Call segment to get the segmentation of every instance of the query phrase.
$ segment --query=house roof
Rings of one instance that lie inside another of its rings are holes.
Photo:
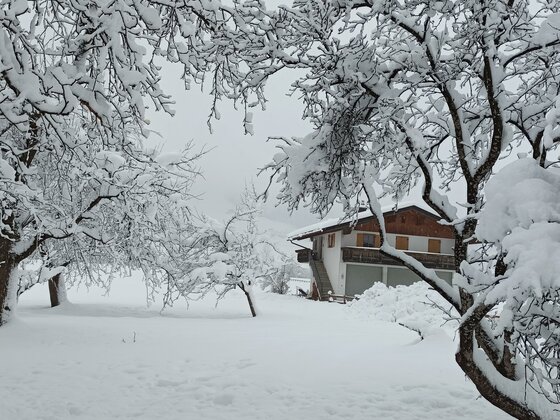
[[[353,226],[358,223],[365,221],[374,217],[371,211],[367,210],[357,214],[357,217],[346,217],[325,219],[317,223],[294,231],[288,234],[288,240],[303,240],[320,234],[337,231],[349,226]],[[411,209],[418,211],[434,219],[439,220],[440,216],[424,204],[412,203],[399,203],[381,207],[384,217]]]

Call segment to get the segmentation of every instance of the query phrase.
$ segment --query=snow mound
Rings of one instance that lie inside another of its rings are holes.
[[[436,292],[423,282],[418,282],[408,286],[387,287],[384,283],[377,282],[362,294],[359,298],[348,305],[350,314],[358,318],[397,323],[421,333],[424,337],[442,330],[452,337],[455,333],[458,325],[456,312],[452,311],[453,319],[440,308],[451,310],[450,305]]]

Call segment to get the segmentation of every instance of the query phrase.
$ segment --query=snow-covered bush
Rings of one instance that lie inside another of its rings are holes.
[[[423,282],[417,282],[409,286],[400,285],[395,287],[388,287],[381,282],[377,282],[355,300],[349,303],[349,311],[352,316],[380,321],[395,322],[420,333],[424,337],[442,329],[449,335],[454,336],[458,327],[458,315],[440,295]]]
[[[276,268],[271,274],[262,278],[260,283],[263,289],[272,293],[287,294],[290,289],[290,278],[306,278],[310,276],[309,270],[298,263],[292,255],[279,254],[278,252],[276,262],[272,264]]]

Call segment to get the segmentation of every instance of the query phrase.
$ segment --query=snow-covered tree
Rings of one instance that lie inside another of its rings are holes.
[[[247,188],[243,195],[239,204],[228,219],[223,222],[199,215],[197,239],[189,258],[190,271],[186,271],[165,284],[166,290],[164,298],[164,305],[173,305],[177,299],[182,298],[188,300],[199,299],[211,291],[216,292],[218,301],[228,293],[238,288],[245,294],[253,317],[257,315],[255,301],[252,291],[255,284],[267,287],[285,280],[290,266],[288,258],[270,238],[270,234],[259,226],[260,209],[257,196],[253,188]]]
[[[560,15],[558,2],[542,0],[396,0],[296,0],[292,6],[261,14],[252,34],[242,33],[247,73],[239,72],[234,84],[238,92],[249,92],[276,72],[288,68],[300,69],[292,88],[305,100],[305,116],[315,125],[315,131],[303,139],[285,139],[270,168],[282,184],[280,200],[292,210],[303,203],[318,213],[325,213],[339,200],[349,214],[355,213],[364,197],[381,226],[381,251],[398,259],[441,294],[461,316],[456,361],[485,398],[508,413],[522,419],[553,418],[558,407],[558,367],[553,350],[556,338],[551,329],[555,324],[540,318],[542,310],[557,314],[557,282],[544,289],[539,275],[526,282],[515,280],[515,269],[521,262],[509,244],[509,230],[500,231],[504,238],[493,237],[478,265],[468,246],[476,240],[479,212],[485,205],[484,187],[497,169],[497,161],[518,151],[528,151],[538,166],[550,167],[549,156],[559,140],[557,97],[560,89]],[[406,253],[387,244],[379,199],[390,195],[397,201],[418,187],[426,204],[454,229],[456,272],[453,287]],[[506,302],[503,320],[494,325],[487,315]],[[521,314],[531,307],[536,313],[532,322],[519,321]],[[481,231],[479,240],[488,240],[487,231]],[[558,241],[549,241],[550,248],[557,249]],[[482,292],[483,284],[492,291]],[[453,203],[447,196],[452,189]]]
[[[245,6],[237,2],[226,7],[216,0],[165,2],[145,0],[100,1],[78,0],[69,2],[5,0],[0,3],[0,325],[5,322],[14,305],[20,265],[29,258],[40,256],[47,266],[65,263],[76,266],[80,260],[55,257],[62,254],[53,241],[82,245],[71,250],[85,256],[85,242],[90,244],[88,261],[93,261],[98,246],[119,240],[122,247],[130,250],[161,221],[149,218],[171,203],[181,208],[187,189],[190,169],[183,173],[191,158],[177,160],[165,165],[142,145],[142,137],[147,134],[145,112],[148,107],[170,113],[172,100],[159,86],[161,63],[167,61],[181,65],[186,88],[192,81],[201,82],[206,71],[215,66],[218,70],[212,80],[214,95],[223,95],[222,82],[237,65],[226,58],[237,48],[233,36],[244,23]],[[166,249],[168,239],[155,235],[146,247]],[[148,262],[132,254],[130,258],[147,269]],[[127,231],[140,234],[131,238],[122,234]]]
[[[4,224],[5,241],[12,247],[3,244],[13,255],[12,297],[19,282],[21,291],[34,283],[49,280],[45,273],[51,273],[51,301],[57,301],[55,291],[65,292],[59,278],[65,266],[69,276],[84,275],[90,279],[99,279],[102,272],[127,268],[143,269],[148,284],[157,285],[162,280],[155,274],[175,266],[180,256],[187,252],[193,226],[189,211],[190,188],[197,174],[195,163],[198,154],[189,152],[167,155],[143,149],[140,141],[133,136],[126,140],[121,138],[117,147],[113,147],[101,136],[80,139],[80,130],[73,129],[74,148],[53,138],[48,141],[49,148],[36,150],[32,165],[21,182],[15,182],[13,173],[2,180],[4,185],[15,187],[4,189],[4,212],[14,216]],[[33,269],[22,272],[17,267],[28,259],[34,259]],[[10,140],[19,150],[23,149],[14,136]],[[9,162],[17,166],[17,162],[6,153]]]
[[[560,169],[553,167],[545,169],[532,159],[526,158],[510,164],[490,180],[485,190],[487,201],[479,216],[476,235],[484,244],[479,253],[479,260],[486,261],[484,265],[474,261],[463,265],[463,273],[468,281],[462,286],[476,297],[476,305],[493,306],[500,303],[500,315],[493,327],[494,335],[508,334],[508,350],[512,355],[519,354],[521,361],[516,361],[528,379],[527,384],[545,396],[554,404],[560,404],[560,278],[559,274],[560,264]]]
[[[293,256],[293,252],[289,255],[275,249],[267,252],[261,257],[270,268],[267,274],[261,278],[260,283],[263,289],[272,293],[285,294],[289,293],[289,283],[291,279],[295,277],[304,278],[310,278],[310,271],[298,263]]]

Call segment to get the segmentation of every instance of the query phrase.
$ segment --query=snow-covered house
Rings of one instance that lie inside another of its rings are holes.
[[[389,286],[408,285],[420,279],[416,274],[394,259],[381,253],[379,249],[380,244],[379,227],[371,213],[365,211],[359,213],[357,221],[335,219],[325,220],[292,233],[288,236],[291,241],[312,240],[312,247],[297,250],[298,262],[309,262],[313,274],[311,289],[315,298],[327,299],[331,293],[340,296],[353,296],[361,293],[377,282],[382,282]],[[440,277],[450,281],[454,272],[453,237],[452,228],[437,222],[440,218],[432,212],[417,205],[409,205],[395,210],[383,211],[388,242],[396,248],[403,250],[421,262],[428,268],[435,269]]]

